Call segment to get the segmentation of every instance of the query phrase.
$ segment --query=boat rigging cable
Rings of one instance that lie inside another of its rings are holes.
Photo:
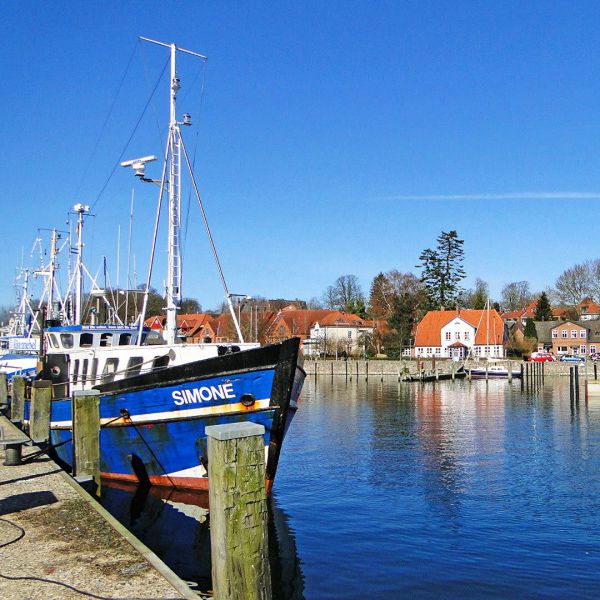
[[[167,59],[151,93],[133,129],[122,150],[109,175],[93,203],[90,210],[93,210],[96,205],[105,191],[117,168],[120,164],[124,155],[144,116],[159,85],[165,71],[170,61]]]
[[[118,98],[129,71],[132,62],[139,44],[139,42],[133,45],[134,46],[126,67],[104,121],[99,134],[94,145],[74,195],[72,197],[78,198],[82,185],[86,178],[93,160],[112,114]]]

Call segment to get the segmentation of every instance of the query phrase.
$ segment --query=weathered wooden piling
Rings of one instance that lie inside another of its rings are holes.
[[[578,366],[575,366],[574,369],[575,389],[575,395],[576,401],[579,401],[580,397],[579,380],[579,370]]]
[[[509,382],[512,381],[513,377],[512,370],[512,361],[508,361],[508,380]]]
[[[51,381],[43,380],[40,380],[32,382],[29,427],[29,436],[37,446],[43,446],[48,443],[50,434],[50,419],[51,407],[52,385]]]
[[[94,479],[98,490],[100,486],[100,419],[99,412],[100,394],[98,390],[74,391],[72,398],[73,442],[73,474],[76,479],[81,482]]]
[[[6,373],[0,373],[0,411],[4,410],[8,405],[8,395],[7,380]]]
[[[211,537],[212,577],[214,596],[220,600],[269,600],[272,594],[268,553],[267,520],[268,516],[265,483],[264,445],[264,426],[247,422],[205,427],[208,440],[208,464]]]
[[[369,364],[368,360],[365,360],[365,378],[368,382],[369,374]]]
[[[21,426],[24,419],[25,397],[26,380],[22,377],[16,376],[12,379],[10,420],[15,424]]]
[[[593,366],[594,372],[594,380],[597,380],[597,365],[595,362]]]

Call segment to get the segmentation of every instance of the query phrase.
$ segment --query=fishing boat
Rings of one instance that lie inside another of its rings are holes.
[[[508,378],[510,374],[512,378],[521,378],[521,371],[516,369],[511,369],[510,372],[507,366],[500,364],[493,364],[486,367],[473,368],[469,369],[469,373],[472,378]]]
[[[176,117],[176,97],[181,84],[175,68],[178,51],[205,60],[201,54],[143,37],[144,41],[167,47],[170,52],[171,76],[169,82],[170,113],[169,130],[160,180],[149,180],[145,175],[146,164],[155,160],[154,155],[123,162],[121,166],[132,167],[140,180],[159,184],[159,197],[149,272],[145,287],[141,312],[135,324],[87,325],[77,322],[73,325],[47,328],[42,370],[37,377],[52,381],[51,442],[56,458],[68,467],[72,466],[72,425],[71,398],[73,394],[99,394],[100,422],[101,476],[111,480],[198,490],[208,489],[206,426],[250,421],[265,427],[266,484],[269,492],[274,481],[283,441],[296,410],[305,375],[298,337],[264,347],[244,340],[211,234],[181,132],[181,125],[191,125],[189,114],[179,122]],[[225,299],[239,340],[234,343],[181,343],[177,334],[177,308],[181,301],[180,200],[182,154],[185,159],[224,290]],[[166,281],[166,320],[164,339],[153,334],[144,324],[161,203],[166,189],[168,193],[168,275]],[[75,314],[81,316],[82,277],[78,274],[75,289]],[[79,266],[83,244],[80,237],[77,244]],[[89,207],[79,205],[81,220]]]

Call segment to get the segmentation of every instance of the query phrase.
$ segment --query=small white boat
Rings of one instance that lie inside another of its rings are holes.
[[[509,378],[509,371],[507,367],[503,365],[494,364],[489,366],[486,368],[479,368],[469,369],[469,374],[475,378],[485,378],[487,374],[488,378]],[[513,378],[521,378],[521,370],[512,369],[511,373]]]

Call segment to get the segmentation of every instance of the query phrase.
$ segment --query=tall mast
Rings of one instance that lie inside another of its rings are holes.
[[[56,264],[57,244],[57,233],[56,228],[52,228],[52,232],[50,254],[50,261],[48,277],[48,296],[47,303],[48,307],[47,316],[48,319],[54,319],[54,292]]]
[[[173,42],[170,46],[171,64],[170,93],[170,111],[169,132],[170,154],[168,198],[168,215],[169,219],[168,232],[168,269],[166,287],[166,326],[167,344],[175,344],[177,328],[176,315],[181,299],[181,264],[180,241],[180,169],[181,165],[180,144],[180,132],[179,125],[176,119],[176,97],[181,85],[176,73],[176,46]]]
[[[74,324],[81,324],[82,320],[83,283],[83,276],[84,272],[83,261],[83,249],[84,245],[82,236],[83,232],[84,216],[89,213],[89,206],[78,203],[73,208],[74,212],[78,215],[77,227],[76,258],[75,277],[76,275],[75,294],[74,317]]]

